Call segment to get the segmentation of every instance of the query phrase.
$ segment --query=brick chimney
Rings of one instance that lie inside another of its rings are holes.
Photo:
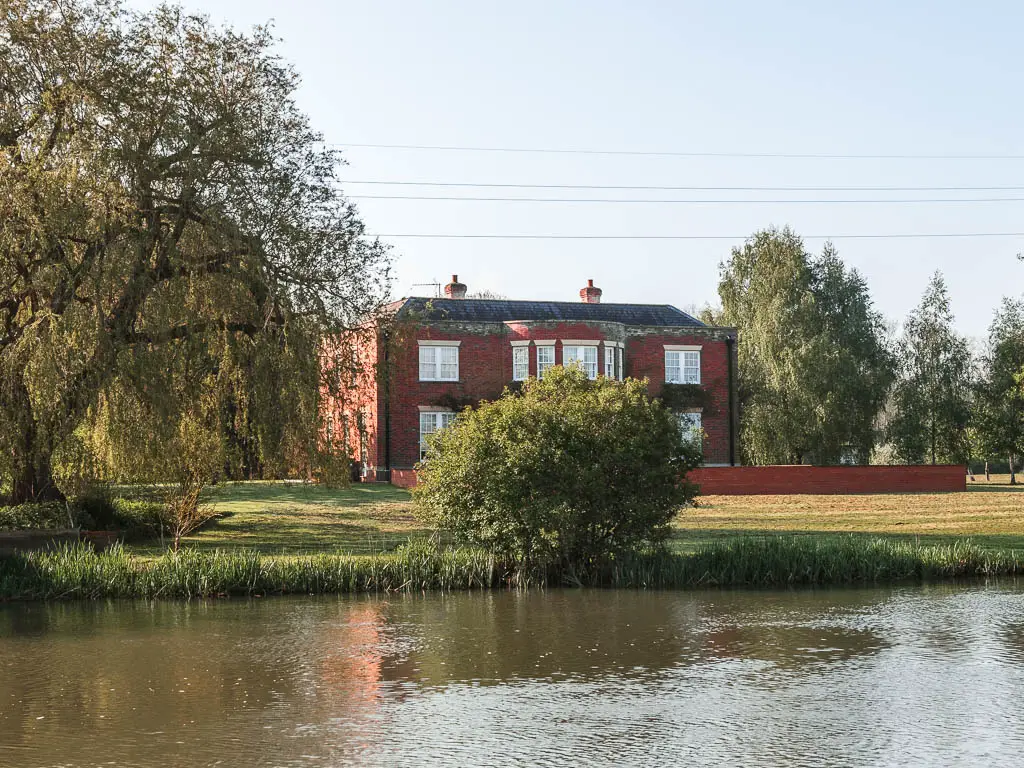
[[[594,281],[590,278],[586,287],[580,290],[580,297],[582,302],[592,304],[599,304],[602,296],[602,290],[594,286]]]
[[[453,299],[465,299],[467,292],[467,287],[465,284],[458,282],[458,275],[452,275],[451,282],[444,287],[445,297]]]

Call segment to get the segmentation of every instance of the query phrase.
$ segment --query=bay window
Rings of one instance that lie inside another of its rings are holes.
[[[537,354],[537,378],[543,379],[546,371],[550,368],[554,366],[555,362],[554,345],[538,346],[536,350]]]
[[[616,348],[606,344],[604,348],[605,366],[604,374],[606,378],[615,378],[615,366]]]
[[[589,379],[596,379],[598,374],[598,365],[597,346],[565,345],[563,342],[563,366],[578,365],[582,367]]]
[[[513,381],[523,381],[527,379],[529,375],[529,346],[524,345],[517,345],[512,347],[513,363]]]

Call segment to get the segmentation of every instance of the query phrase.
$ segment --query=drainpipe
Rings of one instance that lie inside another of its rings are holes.
[[[391,478],[391,428],[390,395],[389,344],[389,336],[385,330],[382,335],[384,350],[383,380],[382,385],[383,389],[384,455],[384,463],[385,467],[383,480],[389,482]]]
[[[730,466],[736,466],[736,451],[735,446],[736,438],[735,433],[734,410],[735,406],[734,399],[734,366],[733,353],[735,340],[731,336],[726,338],[727,354],[727,377],[728,427],[728,444],[729,462]]]

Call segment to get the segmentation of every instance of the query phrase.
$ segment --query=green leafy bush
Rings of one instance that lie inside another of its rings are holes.
[[[663,542],[675,511],[694,496],[695,488],[684,480],[687,471],[701,461],[697,450],[682,440],[676,420],[661,404],[648,397],[646,381],[588,380],[582,370],[551,368],[543,380],[526,381],[519,396],[508,391],[501,399],[461,413],[451,426],[437,433],[431,440],[415,494],[419,514],[430,524],[453,533],[457,540],[486,548],[522,570],[556,570],[575,583],[625,552]]]
[[[78,524],[69,514],[68,509],[64,503],[58,502],[46,502],[44,503],[26,503],[9,506],[0,506],[0,530],[45,530],[66,529],[74,527]]]
[[[108,525],[103,527],[107,530],[119,530],[125,533],[126,538],[133,539],[144,539],[156,537],[160,534],[161,521],[165,513],[165,505],[158,501],[143,499],[116,498],[113,502],[114,513]]]
[[[122,531],[128,539],[140,539],[158,536],[165,511],[165,504],[155,499],[142,495],[120,496],[115,494],[115,489],[103,484],[93,484],[82,492],[74,501],[74,507],[76,523],[85,529]]]

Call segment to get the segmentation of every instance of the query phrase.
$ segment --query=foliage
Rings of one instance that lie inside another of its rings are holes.
[[[929,283],[919,305],[909,316],[898,346],[901,370],[893,395],[894,414],[888,426],[888,435],[900,460],[907,463],[956,463],[966,461],[969,453],[968,440],[972,362],[966,340],[955,331],[947,289],[941,273],[936,272]]]
[[[8,506],[0,506],[0,530],[52,530],[73,528],[78,522],[71,513],[66,505],[61,502],[45,502],[43,503],[25,503]]]
[[[647,381],[588,380],[583,370],[556,368],[542,380],[528,379],[518,396],[507,392],[501,399],[461,413],[452,425],[433,436],[414,497],[422,517],[463,541],[494,551],[523,570],[556,567],[576,581],[608,560],[640,545],[664,541],[674,512],[693,497],[693,488],[685,482],[685,473],[700,461],[697,451],[683,441],[673,415],[646,394]]]
[[[860,461],[867,461],[875,442],[875,421],[893,380],[894,363],[882,317],[873,308],[866,284],[858,271],[846,268],[830,243],[818,257],[807,253],[801,239],[789,229],[758,231],[722,265],[719,293],[722,311],[707,310],[705,316],[716,323],[740,327],[738,350],[742,426],[741,445],[747,463],[836,463],[852,450]]]
[[[171,535],[173,552],[177,552],[180,547],[181,539],[197,530],[216,516],[211,506],[200,504],[200,495],[206,482],[205,476],[197,473],[182,478],[179,484],[168,492],[163,515],[161,521],[162,525]]]
[[[339,195],[335,174],[338,161],[293,102],[298,77],[273,51],[274,39],[265,27],[243,35],[171,6],[140,12],[113,0],[9,0],[0,24],[0,321],[0,453],[16,499],[57,497],[53,463],[96,450],[107,474],[134,466],[137,475],[161,480],[182,433],[207,432],[220,468],[259,460],[275,475],[313,466],[321,421],[320,339],[360,322],[382,302],[387,286],[386,248],[365,238],[355,209]]]
[[[446,392],[437,396],[432,399],[432,404],[438,406],[444,407],[452,411],[458,412],[468,408],[476,407],[479,403],[479,398],[466,395],[461,395],[450,392]]]
[[[671,411],[679,411],[690,408],[699,408],[705,417],[713,415],[717,412],[714,402],[713,392],[697,384],[687,384],[667,383],[663,385],[660,399],[665,408]]]
[[[1024,450],[1024,389],[1019,382],[1024,366],[1024,301],[1004,299],[990,326],[987,348],[982,364],[982,373],[975,389],[973,421],[977,447],[973,454],[981,457],[1006,459],[1013,476],[1017,458]]]

